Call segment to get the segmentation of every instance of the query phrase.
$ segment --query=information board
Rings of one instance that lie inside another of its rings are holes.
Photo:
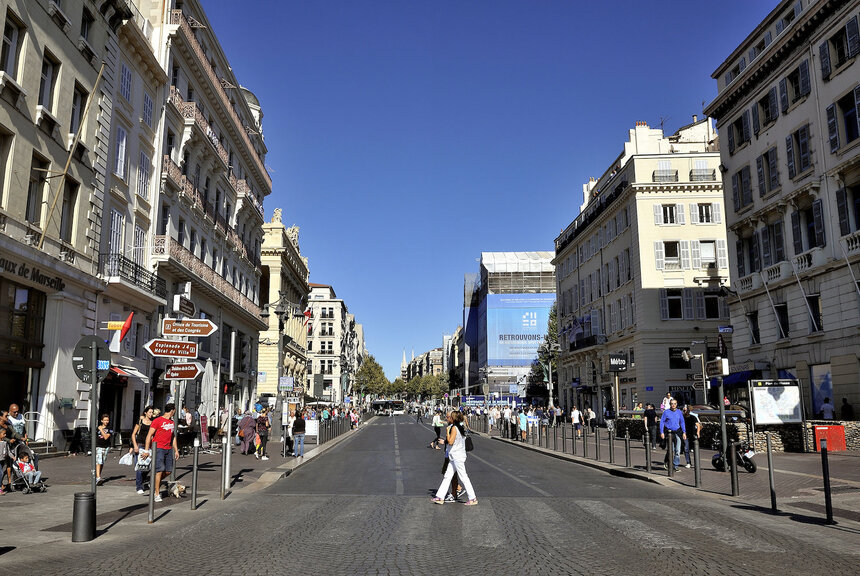
[[[751,380],[750,385],[752,394],[753,406],[752,414],[756,425],[803,423],[800,384],[798,380]]]

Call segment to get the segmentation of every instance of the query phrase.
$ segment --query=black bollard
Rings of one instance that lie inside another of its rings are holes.
[[[820,439],[820,447],[822,463],[822,474],[824,485],[825,504],[826,514],[826,523],[830,525],[834,524],[831,491],[827,445],[827,439]]]
[[[598,461],[600,460],[600,451],[599,432],[599,428],[595,428],[594,432],[595,444],[595,460]]]
[[[614,449],[614,430],[608,431],[609,449],[609,460],[610,464],[615,464]]]
[[[667,431],[665,434],[666,444],[667,442],[666,463],[668,473],[668,477],[672,478],[674,475],[674,445],[673,432]]]
[[[558,450],[558,429],[557,427],[553,427],[553,450],[556,451]]]
[[[198,472],[199,460],[200,440],[195,437],[193,447],[192,481],[192,488],[191,509],[196,511],[197,505]]]
[[[583,457],[587,459],[587,448],[588,446],[587,441],[588,429],[585,427],[583,427],[582,432],[582,443]]]
[[[731,480],[731,486],[732,496],[739,496],[738,474],[737,451],[737,442],[731,442],[729,445],[729,449],[726,456],[726,463],[730,466]]]
[[[625,467],[630,469],[631,465],[631,456],[630,441],[629,430],[627,430],[625,436]]]
[[[770,432],[765,432],[768,468],[769,488],[770,491],[771,507],[772,512],[777,512],[777,504],[774,480],[772,456],[772,450]]]
[[[699,446],[698,437],[693,437],[693,460],[694,470],[695,488],[701,488],[701,472],[699,452]]]
[[[645,436],[645,448],[646,468],[646,472],[651,473],[652,469],[651,444],[648,430],[646,427]]]
[[[74,494],[72,542],[86,542],[94,539],[96,530],[96,502],[95,493],[91,492],[80,492]]]

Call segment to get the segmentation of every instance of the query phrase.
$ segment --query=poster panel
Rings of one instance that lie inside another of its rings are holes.
[[[753,414],[755,425],[776,424],[790,424],[803,422],[802,413],[800,384],[798,380],[751,380],[750,384],[752,393]]]

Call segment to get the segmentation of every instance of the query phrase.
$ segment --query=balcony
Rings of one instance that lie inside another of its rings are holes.
[[[794,257],[793,262],[795,270],[799,274],[810,269],[820,266],[826,263],[826,255],[819,247],[815,247]]]
[[[228,165],[229,161],[229,156],[226,150],[217,138],[217,136],[207,120],[194,102],[186,102],[181,96],[175,86],[171,86],[168,99],[180,112],[185,119],[189,120],[200,129],[214,150],[216,155],[222,160],[225,169]]]
[[[599,334],[577,339],[573,342],[570,343],[569,351],[571,352],[594,346],[602,345],[606,344],[606,336],[602,334]]]
[[[757,273],[751,273],[737,280],[736,285],[738,293],[749,292],[761,288],[761,276]]]
[[[700,169],[694,169],[690,171],[690,182],[713,181],[717,180],[716,174],[716,170]]]
[[[242,200],[246,200],[255,210],[262,220],[263,218],[263,209],[262,205],[254,196],[251,191],[251,189],[246,180],[237,179],[232,172],[229,175],[229,180],[237,195],[237,199]]]
[[[221,80],[216,74],[183,13],[182,10],[172,10],[170,23],[179,26],[179,30],[197,58],[198,64],[208,77],[223,106],[232,119],[236,130],[240,135],[250,154],[257,165],[257,168],[270,190],[272,185],[271,178],[266,169],[263,159],[257,151],[250,139],[247,128],[242,122],[235,111],[226,93]]]
[[[771,284],[789,278],[792,274],[791,264],[786,261],[782,261],[765,269],[762,273],[767,284]]]
[[[162,177],[170,180],[178,188],[183,188],[185,178],[177,164],[173,161],[169,155],[164,155],[162,166]]]
[[[261,308],[213,270],[189,250],[168,236],[161,235],[153,237],[152,255],[160,266],[166,266],[181,280],[196,280],[194,288],[204,292],[212,298],[224,304],[231,306],[235,313],[249,320],[260,330],[266,330],[266,323],[260,318]]]
[[[848,235],[843,238],[845,242],[845,247],[848,255],[853,255],[860,254],[860,230]]]
[[[679,181],[678,172],[677,170],[654,170],[652,174],[652,182],[659,183],[670,183]]]
[[[166,281],[149,271],[143,266],[120,254],[102,253],[99,256],[99,271],[111,284],[111,279],[117,279],[152,295],[161,300],[165,300],[167,295]]]

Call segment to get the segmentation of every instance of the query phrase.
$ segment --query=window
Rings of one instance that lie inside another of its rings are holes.
[[[123,246],[125,215],[113,208],[111,211],[109,236],[108,241],[108,252],[111,254],[123,254]]]
[[[752,197],[750,177],[750,167],[746,166],[732,176],[732,196],[735,213],[752,204]]]
[[[809,138],[809,126],[808,124],[786,137],[786,152],[789,178],[794,178],[796,175],[801,174],[812,167],[812,162]]]
[[[708,167],[708,161],[706,160],[696,159],[693,170],[691,171],[690,180],[694,182],[699,181],[711,181],[716,180],[716,171]]]
[[[676,209],[675,205],[662,205],[662,224],[676,224]]]
[[[720,212],[718,204],[705,203],[691,204],[691,221],[694,223],[715,223]]]
[[[131,102],[132,80],[132,71],[127,67],[125,63],[121,63],[120,88],[120,94],[129,102]]]
[[[748,324],[750,331],[750,345],[756,345],[760,344],[760,333],[759,324],[758,311],[752,311],[746,314]]]
[[[680,242],[676,241],[668,241],[663,243],[665,254],[664,269],[681,269],[680,256]]]
[[[734,65],[730,70],[726,72],[725,79],[726,85],[730,84],[746,67],[746,61],[745,57],[741,57],[737,64]]]
[[[712,241],[705,241],[693,242],[693,246],[697,246],[699,253],[699,266],[696,266],[697,263],[695,253],[693,257],[694,267],[715,268],[717,263],[716,250],[716,242],[711,240]]]
[[[858,17],[855,16],[848,20],[845,26],[819,46],[819,54],[822,76],[823,80],[828,80],[834,70],[838,69],[860,52],[860,34],[858,34]]]
[[[61,240],[68,243],[72,243],[72,237],[79,185],[75,182],[67,178],[65,182],[61,209],[59,234]]]
[[[806,301],[809,308],[810,318],[809,331],[812,333],[823,331],[821,297],[817,294],[810,294],[806,296]]]
[[[53,56],[46,52],[42,64],[38,102],[39,105],[50,111],[53,107],[54,94],[60,65],[58,61]]]
[[[673,182],[677,181],[677,171],[672,170],[671,161],[667,160],[658,160],[658,165],[656,170],[653,175],[653,182]]]
[[[860,135],[860,117],[858,117],[858,109],[860,109],[860,84],[850,92],[841,98],[835,103],[827,107],[826,111],[829,140],[831,153],[835,153],[840,147],[856,140]]]
[[[5,23],[2,50],[0,54],[0,69],[13,79],[17,77],[18,64],[25,33],[24,26],[8,11]]]
[[[719,319],[724,317],[725,305],[718,291],[701,290],[697,292],[698,317],[702,319]]]
[[[189,236],[189,248],[193,255],[197,256],[197,235],[195,229],[191,228]]]
[[[753,105],[752,110],[753,133],[757,136],[762,128],[767,126],[777,119],[779,112],[777,101],[777,89],[775,86],[770,88],[767,94]]]
[[[790,328],[788,310],[787,304],[783,303],[779,304],[775,304],[774,309],[776,316],[777,339],[783,339],[788,337],[790,333]]]
[[[806,97],[810,93],[811,89],[809,70],[809,60],[803,60],[796,69],[795,69],[779,82],[780,104],[781,110],[784,114],[792,105]]]
[[[7,169],[11,155],[12,145],[14,137],[12,133],[5,131],[0,125],[0,198],[4,197],[6,179],[7,175]]]
[[[86,106],[88,95],[87,93],[79,84],[75,83],[72,102],[72,109],[69,127],[69,132],[72,134],[76,134],[82,123],[84,110]]]
[[[661,289],[660,294],[661,320],[675,319],[694,319],[694,311],[692,289]]]
[[[778,168],[777,148],[773,147],[757,158],[756,162],[759,192],[760,198],[776,190],[780,187],[780,182]]]
[[[860,185],[856,185],[837,190],[836,194],[838,218],[839,218],[840,234],[843,236],[847,235],[854,231],[860,229]]]
[[[791,218],[795,256],[807,250],[817,247],[824,247],[826,244],[826,237],[825,233],[822,200],[818,199],[813,202],[808,208],[792,212]]]
[[[163,204],[161,210],[161,218],[159,223],[158,234],[161,235],[167,235],[169,230],[170,216],[170,209],[169,205]]]
[[[179,67],[174,66],[171,70],[171,80],[170,85],[174,87],[178,86],[177,85],[179,74]]]
[[[802,0],[797,0],[791,9],[786,12],[776,23],[776,32],[778,36],[784,30],[789,27],[790,24],[796,20],[798,16],[802,11]]]
[[[212,252],[211,267],[213,270],[217,270],[218,262],[218,250],[214,248],[213,248]]]
[[[762,39],[754,46],[750,49],[749,54],[749,58],[750,62],[756,59],[769,45],[772,40],[772,36],[770,31],[767,31]]]
[[[783,237],[783,224],[781,220],[774,223],[765,225],[759,232],[761,252],[763,267],[768,267],[785,260],[784,244]]]
[[[148,127],[152,128],[153,100],[148,93],[144,92],[143,97],[143,121]]]
[[[47,180],[47,171],[49,167],[49,162],[34,154],[31,163],[31,167],[25,216],[25,220],[30,223],[36,225],[40,225],[43,197],[45,184]]]
[[[177,242],[184,247],[185,243],[186,230],[185,229],[185,223],[184,219],[180,218],[178,222],[178,229]]]
[[[117,126],[116,141],[116,147],[114,173],[121,179],[125,181],[127,166],[127,132],[125,128],[121,126]]]
[[[150,182],[151,162],[146,153],[140,151],[137,179],[137,195],[146,200],[149,198],[148,193]]]
[[[146,234],[145,229],[135,224],[132,254],[132,260],[137,264],[143,266],[145,262]]]
[[[205,238],[200,238],[200,258],[203,263],[209,265],[208,254],[208,249],[207,242]]]
[[[736,149],[750,141],[750,115],[749,110],[745,110],[740,117],[730,124],[727,129],[729,150],[730,154],[734,154]]]
[[[84,8],[82,12],[81,26],[80,31],[80,37],[85,40],[89,40],[89,35],[92,25],[95,21],[90,11]]]

